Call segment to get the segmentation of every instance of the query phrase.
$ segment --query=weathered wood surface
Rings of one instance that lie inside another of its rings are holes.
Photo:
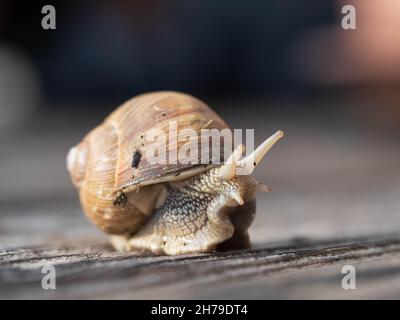
[[[74,191],[64,168],[64,158],[69,146],[75,143],[89,125],[82,118],[79,126],[74,119],[42,119],[42,124],[26,128],[23,132],[0,138],[2,149],[0,177],[0,298],[58,298],[62,299],[79,298],[310,298],[400,298],[400,149],[396,139],[391,140],[366,127],[355,126],[352,118],[322,113],[315,115],[315,110],[288,116],[284,109],[272,116],[261,110],[256,119],[249,120],[223,115],[233,127],[256,128],[257,142],[280,127],[286,130],[286,137],[256,172],[258,179],[273,187],[273,192],[259,195],[257,217],[251,229],[253,248],[246,250],[176,257],[139,256],[133,253],[125,254],[112,251],[105,236],[88,223],[82,214]],[[341,267],[346,264],[355,265],[357,272],[357,290],[344,290],[341,286]],[[43,290],[41,267],[48,264],[55,266],[57,277],[57,290]],[[71,126],[78,129],[71,132]]]
[[[320,243],[306,242],[271,245],[258,249],[201,255],[195,255],[176,257],[139,257],[134,254],[125,254],[117,253],[104,246],[93,246],[85,249],[79,248],[28,248],[2,251],[0,262],[0,279],[2,283],[1,298],[180,298],[307,298],[368,297],[399,297],[400,291],[400,236],[372,241],[359,240],[355,243],[345,241]],[[341,288],[341,264],[354,264],[358,270],[358,279],[359,291],[347,292]],[[42,275],[41,266],[48,264],[56,266],[57,282],[57,290],[42,290],[41,285]],[[371,285],[371,281],[386,284],[391,286],[381,288]],[[289,285],[293,287],[296,292],[282,290]],[[317,285],[317,292],[308,288],[309,283],[313,288]],[[367,288],[378,291],[368,293]],[[323,288],[329,288],[324,293]]]

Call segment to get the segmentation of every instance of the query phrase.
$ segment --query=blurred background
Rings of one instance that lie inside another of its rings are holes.
[[[0,0],[0,240],[4,247],[19,240],[17,233],[22,230],[21,217],[32,217],[32,224],[23,226],[23,231],[32,235],[32,243],[48,243],[49,235],[56,239],[76,239],[69,235],[84,225],[85,235],[100,236],[82,217],[77,196],[64,165],[67,151],[88,131],[125,100],[140,93],[158,90],[175,90],[190,93],[207,102],[234,128],[256,128],[256,144],[280,128],[286,132],[286,137],[271,153],[257,171],[258,178],[275,188],[273,193],[260,196],[258,222],[251,233],[256,242],[279,240],[295,237],[327,237],[361,235],[383,232],[398,232],[400,225],[398,196],[400,191],[399,148],[400,116],[400,1],[396,0],[303,0],[279,0],[257,1],[213,0],[54,1],[44,2]],[[343,30],[341,9],[346,3],[356,7],[356,30]],[[56,30],[43,30],[41,7],[51,3],[56,9]],[[45,225],[34,225],[35,218],[49,211],[54,212]],[[80,220],[66,222],[69,216]]]

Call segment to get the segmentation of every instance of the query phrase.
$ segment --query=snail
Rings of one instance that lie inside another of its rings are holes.
[[[250,245],[248,230],[255,216],[255,191],[269,191],[268,187],[258,182],[249,174],[237,175],[238,168],[250,168],[250,174],[274,143],[283,136],[283,131],[278,131],[247,156],[243,157],[244,146],[239,144],[223,163],[223,151],[221,156],[222,162],[208,161],[207,163],[170,161],[163,163],[153,163],[145,156],[154,144],[147,141],[146,136],[150,129],[166,132],[174,120],[179,128],[178,139],[170,138],[154,142],[169,152],[180,148],[184,143],[180,137],[182,129],[189,129],[201,136],[204,129],[230,130],[225,121],[203,102],[189,95],[176,92],[155,92],[140,95],[128,100],[108,116],[102,123],[87,134],[80,143],[70,149],[67,158],[67,166],[73,183],[79,191],[80,203],[88,219],[106,233],[110,234],[111,243],[116,250],[125,251],[151,252],[160,255],[174,255],[190,253],[204,253],[231,246],[245,247]],[[209,145],[201,144],[199,139],[196,143],[199,148],[198,157],[204,152],[213,153]]]

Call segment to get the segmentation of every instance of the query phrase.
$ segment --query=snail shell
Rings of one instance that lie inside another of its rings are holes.
[[[107,233],[116,234],[122,234],[135,232],[153,211],[158,197],[164,192],[164,187],[156,184],[162,181],[173,179],[182,175],[181,179],[205,170],[203,165],[183,164],[179,162],[175,164],[149,164],[144,156],[133,171],[132,164],[132,158],[135,152],[145,153],[147,145],[145,139],[146,132],[151,129],[160,129],[167,133],[170,121],[176,121],[179,129],[190,127],[200,135],[200,130],[205,128],[222,130],[229,127],[217,114],[201,101],[191,96],[175,92],[157,92],[139,95],[127,101],[106,118],[104,122],[87,134],[83,141],[71,149],[67,158],[67,166],[74,184],[79,190],[81,204],[87,216],[94,224]],[[178,137],[175,141],[167,141],[166,151],[178,150],[184,141]],[[124,198],[118,200],[118,194],[122,190],[125,198],[129,192],[129,200]],[[117,201],[121,201],[120,205],[116,205]]]
[[[124,103],[106,118],[104,122],[88,133],[79,144],[72,148],[67,157],[67,166],[74,184],[79,191],[81,205],[89,220],[106,233],[113,234],[112,243],[119,250],[148,250],[158,254],[176,254],[211,251],[229,240],[248,242],[247,230],[254,218],[255,206],[254,194],[258,190],[268,190],[249,176],[235,176],[236,165],[241,166],[251,163],[252,171],[268,150],[283,135],[280,131],[261,145],[254,153],[256,158],[239,160],[243,150],[241,146],[230,155],[230,164],[216,165],[210,162],[206,165],[201,164],[200,158],[205,148],[209,149],[211,144],[202,143],[202,129],[229,129],[228,125],[214,111],[201,101],[189,95],[176,92],[156,92],[137,96]],[[172,153],[186,143],[185,137],[180,137],[186,127],[197,133],[198,161],[186,163],[179,162],[153,163],[143,156],[151,146],[145,138],[148,131],[154,129],[161,130],[167,134],[173,120],[177,125],[177,138],[158,141],[160,150],[166,150],[167,155]],[[219,153],[222,161],[224,156],[222,148]],[[213,153],[208,150],[210,161]]]

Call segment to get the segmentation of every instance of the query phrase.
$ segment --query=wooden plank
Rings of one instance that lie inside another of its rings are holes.
[[[52,131],[48,120],[11,137],[2,137],[2,168],[0,178],[0,298],[227,298],[400,298],[400,169],[400,151],[396,140],[385,139],[376,132],[354,126],[353,121],[332,117],[329,113],[314,115],[315,109],[289,115],[283,112],[270,116],[260,108],[261,116],[247,123],[245,119],[226,119],[235,127],[255,127],[257,132],[269,134],[265,128],[275,128],[278,122],[286,132],[286,138],[256,171],[256,178],[274,187],[272,193],[257,195],[257,217],[250,231],[253,247],[249,250],[170,257],[138,256],[134,253],[117,253],[109,246],[107,237],[90,224],[83,215],[65,168],[65,156],[69,146],[75,143],[89,125],[84,123],[72,133],[68,131],[70,124]],[[357,269],[357,290],[343,290],[340,284],[342,278],[341,267],[349,262]],[[42,267],[49,264],[56,266],[57,290],[42,290]],[[26,154],[30,155],[30,164],[26,164]],[[258,141],[264,137],[257,133]]]
[[[239,287],[250,280],[259,279],[263,280],[297,273],[351,263],[356,263],[379,259],[393,259],[400,265],[400,236],[383,239],[369,240],[323,242],[277,244],[259,249],[170,257],[138,256],[132,253],[128,254],[117,253],[106,247],[94,246],[87,250],[80,248],[31,248],[3,250],[0,254],[0,282],[2,283],[1,298],[46,298],[50,297],[61,298],[141,298],[145,297],[162,298],[174,297],[183,298],[190,292],[189,296],[193,298],[201,297],[201,289],[211,285],[214,290],[221,290],[226,283],[235,283]],[[41,288],[41,268],[46,265],[55,265],[57,280],[57,289],[48,291]],[[371,292],[371,298],[378,293]],[[323,280],[320,285],[327,285]],[[339,281],[335,286],[341,286]]]

